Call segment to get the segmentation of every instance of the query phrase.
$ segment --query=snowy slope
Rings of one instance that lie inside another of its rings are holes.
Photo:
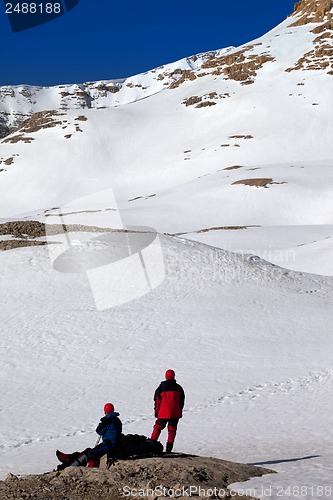
[[[0,151],[0,217],[5,218],[27,216],[31,218],[83,196],[109,188],[113,190],[124,225],[149,225],[164,233],[189,233],[192,239],[201,231],[199,239],[210,242],[210,228],[260,226],[262,238],[267,241],[271,227],[286,226],[282,238],[286,241],[290,226],[295,226],[297,245],[306,245],[308,237],[302,226],[321,226],[324,234],[323,246],[318,243],[287,264],[290,268],[332,275],[332,262],[317,260],[315,266],[313,256],[318,251],[330,255],[332,236],[332,150],[331,143],[333,118],[332,95],[332,55],[329,2],[319,2],[321,9],[313,3],[302,2],[305,7],[317,9],[313,18],[300,10],[266,35],[244,46],[195,56],[124,81],[89,83],[89,98],[73,95],[85,91],[82,86],[41,89],[10,88],[4,91],[2,109],[25,114],[38,111],[22,128],[2,140]],[[223,229],[213,245],[223,246],[236,232]],[[272,241],[276,252],[283,246],[292,250],[293,244]],[[256,244],[257,253],[269,251]],[[35,96],[28,99],[29,92]]]
[[[186,412],[180,427],[177,449],[246,461],[304,456],[304,445],[309,456],[328,452],[330,413],[321,406],[332,386],[331,360],[332,356],[332,279],[290,272],[259,260],[245,258],[197,243],[164,236],[161,240],[166,276],[162,284],[148,295],[121,306],[96,312],[86,274],[71,274],[58,272],[52,268],[47,248],[7,251],[1,257],[2,297],[1,324],[3,328],[1,339],[1,470],[3,475],[10,470],[18,473],[39,472],[55,467],[54,451],[57,447],[69,450],[91,445],[94,441],[94,428],[104,401],[112,399],[121,413],[127,432],[142,432],[149,435],[153,421],[151,411],[153,389],[169,365],[174,367],[187,392]],[[285,467],[279,481],[290,481],[289,468]],[[292,468],[293,477],[303,481],[302,470]],[[314,435],[309,437],[308,433],[315,420]],[[315,407],[311,406],[314,397],[320,398]],[[12,269],[16,269],[16,280],[12,279]],[[268,485],[271,478],[262,478]]]

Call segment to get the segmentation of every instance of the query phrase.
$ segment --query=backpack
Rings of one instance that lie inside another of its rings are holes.
[[[135,456],[141,456],[157,454],[161,454],[163,451],[163,446],[160,442],[152,440],[143,435],[133,434],[128,434],[126,435],[122,434],[119,445],[115,454],[115,458],[127,458]]]

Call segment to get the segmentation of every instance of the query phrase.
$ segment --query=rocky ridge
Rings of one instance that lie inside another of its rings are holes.
[[[116,500],[125,498],[144,497],[153,499],[174,497],[179,498],[197,497],[220,498],[240,500],[250,500],[246,486],[240,497],[235,491],[227,488],[231,483],[247,481],[250,477],[260,476],[274,472],[264,468],[230,462],[219,459],[180,454],[174,454],[165,457],[156,457],[118,461],[115,465],[107,469],[103,460],[99,469],[92,469],[81,467],[70,467],[62,471],[19,477],[10,473],[4,481],[0,481],[0,500],[19,499],[44,500]]]
[[[63,112],[70,109],[103,108],[118,106],[143,99],[165,90],[175,90],[185,83],[204,78],[233,80],[242,85],[250,85],[255,82],[259,70],[267,64],[272,64],[276,59],[269,46],[259,41],[238,48],[232,47],[195,55],[132,77],[120,80],[109,80],[69,85],[60,85],[52,87],[40,87],[25,85],[0,87],[0,139],[5,137],[20,127],[31,115],[48,110],[59,110]],[[328,75],[333,75],[332,20],[333,0],[302,0],[295,4],[294,12],[287,20],[287,28],[299,28],[308,24],[315,24],[311,30],[313,37],[313,49],[306,53],[289,67],[285,68],[285,72],[311,70],[324,70]],[[196,107],[214,106],[214,99],[203,99],[203,103],[198,101]],[[38,97],[43,94],[43,106]]]
[[[331,29],[331,23],[333,15],[332,13],[333,5],[333,0],[300,0],[295,4],[294,9],[294,15],[299,16],[298,20],[289,26],[300,26],[311,23],[324,23],[324,28]]]
[[[318,36],[313,39],[314,48],[297,61],[294,67],[286,69],[288,72],[296,70],[326,70],[328,75],[333,75],[333,46],[332,42],[333,36],[333,0],[321,0],[320,2],[315,0],[303,0],[296,3],[294,12],[299,18],[289,26],[294,27],[303,26],[312,23],[319,23],[310,32]]]

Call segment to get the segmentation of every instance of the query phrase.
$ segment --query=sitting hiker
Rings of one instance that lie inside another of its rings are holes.
[[[182,416],[182,411],[184,406],[185,396],[183,388],[175,381],[175,373],[172,369],[165,372],[165,378],[156,390],[154,395],[155,411],[155,416],[157,419],[154,425],[153,431],[150,440],[157,441],[162,430],[168,425],[168,436],[166,446],[166,452],[169,453],[172,451],[179,420]]]
[[[77,452],[70,454],[65,454],[57,450],[56,454],[62,465],[58,466],[58,470],[61,470],[66,467],[71,466],[86,466],[86,465],[98,467],[100,458],[106,454],[107,454],[107,464],[110,465],[114,462],[114,458],[120,441],[122,430],[122,423],[118,416],[120,414],[114,411],[114,405],[108,402],[104,407],[104,417],[102,417],[96,431],[102,438],[102,443],[96,446],[92,449],[88,448],[81,453]]]
[[[119,413],[114,411],[114,406],[111,402],[104,405],[104,412],[105,416],[101,420],[96,430],[97,434],[99,434],[102,438],[102,444],[98,445],[92,450],[94,453],[94,458],[101,458],[106,452],[108,455],[108,459],[114,458],[117,448],[119,444],[122,431],[122,422],[118,417]]]

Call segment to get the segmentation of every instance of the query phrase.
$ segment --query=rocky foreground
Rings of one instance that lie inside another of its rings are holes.
[[[152,499],[169,497],[188,498],[188,496],[245,500],[251,498],[245,495],[239,496],[231,489],[226,488],[232,483],[245,481],[252,477],[274,472],[273,471],[259,467],[230,462],[218,459],[181,454],[173,454],[168,456],[116,461],[118,462],[108,470],[103,461],[99,469],[92,469],[81,467],[70,467],[62,471],[19,477],[9,474],[5,480],[0,482],[0,499],[67,500],[115,500],[127,498],[141,498],[147,496]]]

